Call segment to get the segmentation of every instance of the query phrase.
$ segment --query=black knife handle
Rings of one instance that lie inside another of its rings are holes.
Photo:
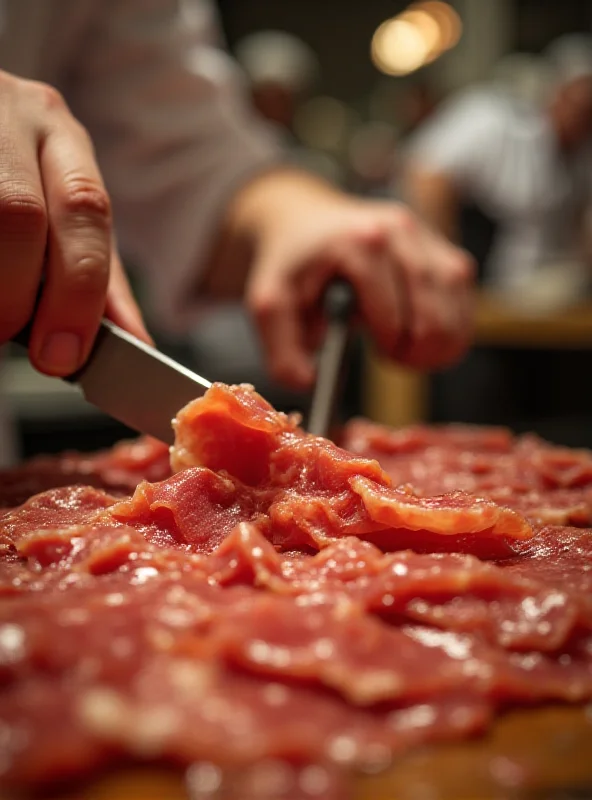
[[[327,287],[324,297],[324,310],[325,316],[328,322],[338,322],[347,323],[354,314],[356,307],[356,296],[353,286],[347,281],[341,278],[336,278],[331,281]]]

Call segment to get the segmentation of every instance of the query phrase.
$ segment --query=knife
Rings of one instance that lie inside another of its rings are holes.
[[[168,444],[174,444],[172,421],[181,408],[194,399],[203,395],[211,385],[209,381],[187,369],[109,321],[102,319],[89,359],[80,370],[64,379],[80,388],[86,400],[103,412],[142,434],[148,434]],[[32,326],[28,325],[12,339],[24,347],[28,346]]]
[[[327,328],[318,363],[316,384],[314,389],[307,427],[309,432],[317,436],[328,436],[337,402],[345,357],[349,341],[351,319],[355,310],[356,299],[354,289],[348,282],[341,279],[335,279],[328,285],[324,299],[324,311],[327,321]]]

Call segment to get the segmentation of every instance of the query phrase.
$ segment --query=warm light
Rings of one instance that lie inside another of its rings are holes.
[[[429,46],[420,29],[409,21],[399,18],[393,18],[385,22],[378,28],[373,37],[371,49],[372,59],[376,67],[386,74],[391,75],[404,75],[414,71],[424,64],[429,55]]]
[[[372,39],[371,54],[373,62],[378,69],[388,75],[406,75],[435,60],[444,52],[458,44],[462,31],[462,22],[456,11],[447,3],[440,0],[425,0],[425,2],[416,2],[408,9],[397,16],[382,23],[376,31]]]
[[[447,3],[440,0],[426,0],[423,2],[419,2],[413,5],[412,8],[425,13],[435,21],[440,31],[440,45],[443,50],[448,50],[455,46],[458,42],[462,33],[462,22],[457,12]]]
[[[398,16],[398,19],[408,22],[418,29],[425,43],[427,50],[427,58],[431,60],[441,54],[444,47],[444,33],[438,21],[425,10],[413,6]]]

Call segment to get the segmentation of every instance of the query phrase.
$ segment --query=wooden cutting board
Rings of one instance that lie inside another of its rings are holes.
[[[549,708],[508,713],[495,724],[487,735],[468,741],[431,747],[411,752],[383,774],[352,780],[350,795],[331,796],[330,800],[457,800],[592,800],[592,705],[587,708]],[[71,791],[43,795],[44,800],[183,800],[189,799],[181,773],[157,769],[140,768],[117,771]],[[213,794],[199,796],[199,800],[260,800],[253,797]],[[29,796],[0,794],[0,800],[31,800]]]

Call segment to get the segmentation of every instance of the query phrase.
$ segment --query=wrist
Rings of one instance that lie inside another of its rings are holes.
[[[272,226],[278,218],[290,213],[302,204],[307,204],[312,200],[334,198],[340,193],[324,180],[306,172],[287,166],[281,166],[265,172],[255,177],[237,191],[229,205],[226,217],[228,234],[234,236],[247,237],[256,246],[258,239]]]
[[[295,218],[300,208],[307,208],[315,200],[334,199],[341,195],[331,185],[313,175],[288,166],[272,168],[253,177],[239,188],[228,203],[221,224],[220,230],[201,289],[203,293],[221,298],[240,297],[244,288],[249,270],[269,232],[277,225],[279,220]]]

